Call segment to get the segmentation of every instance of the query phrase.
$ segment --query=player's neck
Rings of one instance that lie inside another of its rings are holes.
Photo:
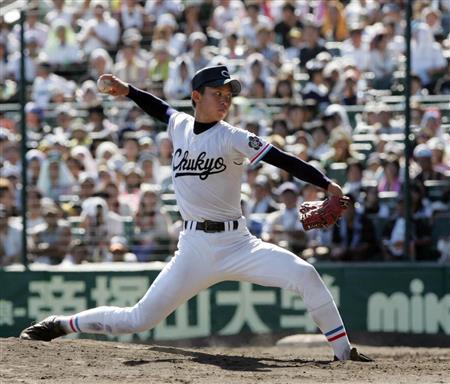
[[[194,125],[194,133],[196,134],[200,134],[206,131],[212,127],[217,124],[217,121],[209,122],[202,122],[195,120]]]

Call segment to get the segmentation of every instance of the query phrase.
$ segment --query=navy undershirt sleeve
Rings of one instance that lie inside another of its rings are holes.
[[[171,114],[178,112],[172,108],[169,104],[148,92],[146,92],[129,85],[129,92],[127,97],[134,101],[136,104],[148,114],[153,117],[164,123],[168,124]]]
[[[313,184],[326,190],[331,181],[328,177],[315,167],[300,159],[294,156],[280,150],[272,146],[272,147],[261,160],[282,169],[299,179],[309,183]]]

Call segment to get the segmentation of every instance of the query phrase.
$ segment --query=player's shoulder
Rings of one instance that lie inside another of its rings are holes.
[[[180,112],[178,111],[174,113],[170,116],[170,118],[169,123],[173,123],[171,124],[175,127],[179,126],[184,123],[194,121],[194,117],[184,112]]]
[[[219,122],[220,125],[223,130],[230,134],[233,134],[246,132],[245,130],[239,127],[233,125],[223,120]]]

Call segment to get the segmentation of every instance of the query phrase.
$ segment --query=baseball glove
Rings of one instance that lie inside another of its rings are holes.
[[[332,196],[322,201],[315,201],[302,203],[299,210],[300,216],[300,220],[302,223],[304,230],[308,230],[318,228],[326,228],[336,223],[341,216],[343,212],[350,204],[350,200],[347,196],[342,197]]]

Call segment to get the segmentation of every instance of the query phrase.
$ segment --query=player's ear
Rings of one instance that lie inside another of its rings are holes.
[[[196,103],[201,99],[201,93],[197,90],[193,90],[191,94],[191,100]]]

